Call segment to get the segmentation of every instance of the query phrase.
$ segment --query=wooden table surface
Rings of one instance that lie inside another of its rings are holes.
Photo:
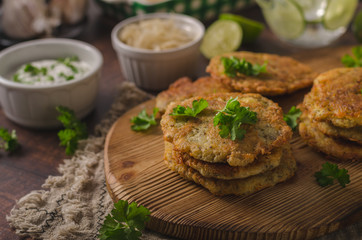
[[[59,146],[59,141],[57,135],[58,130],[53,130],[49,131],[28,129],[18,125],[7,119],[0,106],[0,127],[16,130],[19,141],[22,146],[21,150],[14,154],[9,155],[1,151],[0,154],[0,239],[4,239],[11,240],[20,239],[11,229],[6,220],[7,216],[17,200],[31,191],[41,189],[41,186],[49,175],[58,175],[57,166],[62,163],[64,159],[68,158],[65,154],[64,148]],[[112,29],[118,21],[103,15],[100,8],[91,1],[87,15],[86,23],[81,33],[74,38],[90,43],[95,46],[102,52],[104,59],[100,89],[95,110],[83,120],[87,122],[90,133],[94,127],[102,118],[109,109],[111,104],[117,93],[117,86],[124,80],[114,51],[111,46],[110,35]],[[284,55],[288,55],[306,50],[289,46],[281,42],[266,28],[256,42],[248,46],[242,46],[242,50],[273,53]],[[357,44],[350,30],[331,46],[337,46]],[[264,21],[259,8],[256,6],[247,10],[243,10],[240,14],[253,19]],[[201,65],[205,65],[208,60],[202,59]],[[204,69],[200,69],[200,75],[205,74]]]

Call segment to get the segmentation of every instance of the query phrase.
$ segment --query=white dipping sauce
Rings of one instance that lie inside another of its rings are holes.
[[[36,61],[26,64],[25,64],[18,69],[13,76],[13,81],[25,84],[36,85],[50,85],[62,83],[76,79],[84,75],[88,71],[90,70],[90,66],[85,62],[81,61],[76,57],[69,57],[65,58],[59,59],[56,60],[52,59]]]
[[[175,22],[171,19],[149,19],[147,20],[142,20],[136,23],[129,24],[120,32],[118,36],[121,41],[128,45],[133,47],[159,51],[168,49],[177,48],[193,40],[193,36],[190,36],[188,32],[178,27]]]

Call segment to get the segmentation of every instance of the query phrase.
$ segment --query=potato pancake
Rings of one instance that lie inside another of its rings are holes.
[[[215,93],[232,92],[231,88],[224,84],[223,84],[221,80],[206,76],[198,78],[194,83],[190,78],[186,77],[181,78],[176,81],[170,85],[168,89],[159,93],[156,98],[156,106],[162,114],[164,112],[168,104],[173,101],[181,100],[195,96],[204,96]]]
[[[300,89],[308,87],[312,85],[314,78],[318,75],[310,67],[290,57],[281,56],[272,54],[260,53],[256,53],[243,51],[241,52],[236,52],[224,54],[220,56],[213,57],[205,70],[210,73],[212,77],[219,78],[227,85],[234,89],[243,93],[259,93],[265,96],[273,96],[287,94],[294,92]],[[266,62],[266,73],[262,73],[256,76],[249,76],[244,74],[238,73],[236,77],[230,77],[225,74],[225,69],[221,60],[222,57],[230,57],[232,56],[242,60],[243,59],[253,64],[257,64],[262,65]]]
[[[208,102],[209,106],[205,109],[196,117],[175,117],[170,115],[177,106],[192,107],[192,101],[201,99],[202,97],[195,97],[180,101],[170,103],[161,119],[161,125],[163,132],[164,140],[174,144],[175,149],[188,154],[195,159],[216,163],[215,162],[227,163],[231,166],[245,166],[253,162],[260,155],[270,153],[273,148],[280,147],[289,142],[292,136],[292,132],[290,128],[283,119],[283,112],[278,104],[258,94],[224,93],[220,93],[203,97]],[[219,110],[223,109],[230,98],[236,98],[242,107],[249,107],[250,111],[256,112],[257,116],[257,120],[255,124],[243,124],[239,127],[246,131],[245,136],[242,140],[226,138],[220,136],[218,126],[214,126],[213,120],[215,115]]]
[[[321,74],[315,79],[312,89],[304,98],[303,105],[310,114],[312,118],[318,121],[330,121],[334,126],[344,128],[362,127],[362,68],[337,68]]]

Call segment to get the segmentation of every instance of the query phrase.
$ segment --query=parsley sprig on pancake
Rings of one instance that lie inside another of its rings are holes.
[[[257,64],[253,64],[249,62],[244,59],[240,59],[233,56],[229,56],[231,57],[222,57],[221,60],[225,70],[224,72],[227,76],[231,77],[235,77],[239,74],[244,74],[250,76],[256,76],[260,74],[261,73],[266,72],[266,62],[262,65]]]
[[[212,77],[220,79],[224,84],[232,89],[232,91],[238,91],[244,93],[258,93],[264,96],[273,96],[287,94],[294,92],[300,89],[308,87],[312,85],[313,81],[317,74],[308,66],[290,57],[275,55],[276,54],[258,53],[242,51],[223,54],[212,58],[207,66],[206,71],[209,72]],[[226,58],[231,58],[244,59],[254,66],[261,66],[267,62],[267,72],[256,75],[250,75],[238,72],[235,76],[229,76],[224,73],[228,71],[227,70],[222,62]]]
[[[249,107],[241,107],[239,101],[238,103],[237,98],[230,98],[223,109],[218,111],[213,120],[214,126],[218,126],[220,130],[219,134],[222,138],[226,138],[230,136],[231,139],[234,140],[238,139],[241,140],[245,137],[246,130],[240,128],[242,124],[255,124],[257,120],[257,113],[249,110]]]

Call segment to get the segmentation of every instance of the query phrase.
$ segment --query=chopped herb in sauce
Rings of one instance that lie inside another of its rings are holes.
[[[80,60],[76,55],[71,57],[62,58],[56,59],[52,59],[37,61],[25,64],[18,70],[17,70],[13,76],[13,81],[15,82],[34,85],[46,85],[65,82],[78,78],[85,74],[90,68],[88,64]]]
[[[75,62],[79,62],[79,58],[76,56],[71,56],[73,57],[59,58],[58,61],[59,62],[63,64],[69,68],[75,73],[78,73],[78,71],[77,67],[76,67],[71,63]]]

